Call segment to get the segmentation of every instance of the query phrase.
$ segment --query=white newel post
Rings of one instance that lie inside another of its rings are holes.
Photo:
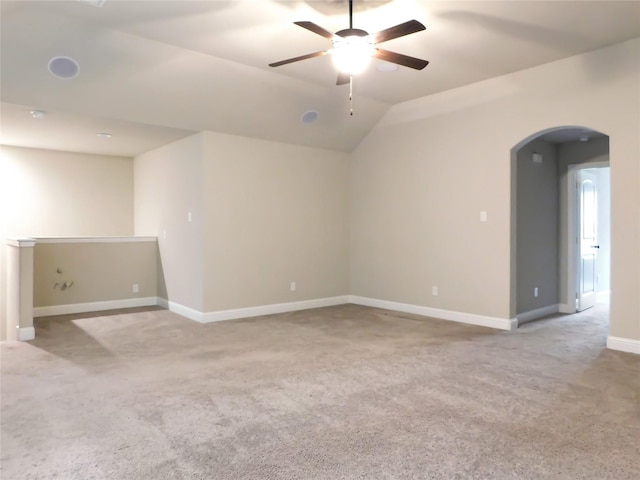
[[[35,339],[35,330],[33,326],[33,286],[34,264],[34,253],[35,239],[14,239],[7,241],[7,312],[8,327],[7,339],[23,341]]]

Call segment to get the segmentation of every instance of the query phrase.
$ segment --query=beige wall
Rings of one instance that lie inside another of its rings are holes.
[[[535,133],[554,127],[575,125],[591,127],[610,136],[612,197],[612,272],[611,335],[640,340],[640,94],[640,39],[625,43],[393,107],[353,154],[351,174],[351,290],[353,294],[407,303],[504,318],[512,317],[516,312],[510,296],[516,280],[511,275],[511,149]],[[440,295],[434,298],[430,292],[432,284],[440,286]],[[479,222],[479,212],[488,211],[488,223]]]
[[[2,146],[0,152],[0,325],[1,338],[6,338],[6,253],[5,239],[18,237],[85,236],[127,236],[133,234],[133,160],[128,158]]]
[[[538,139],[523,146],[517,153],[517,166],[516,231],[516,313],[519,314],[559,304],[559,182],[558,178],[557,145]],[[542,155],[542,163],[534,163],[532,157],[534,152]],[[534,294],[534,288],[538,288],[538,298]]]
[[[38,237],[65,236],[131,235],[133,231],[133,163],[132,158],[105,156],[3,146],[1,150],[3,185],[4,234],[9,237],[33,236]]]
[[[203,198],[203,134],[197,134],[136,157],[134,163],[135,195],[135,235],[158,236],[161,275],[158,288],[159,296],[166,294],[168,300],[198,311],[203,311],[204,253],[204,235],[205,221]]]
[[[203,312],[208,312],[344,295],[348,294],[348,155],[339,153],[209,132],[204,132],[135,158],[135,213],[136,235],[158,235],[160,249],[161,269],[169,301]],[[292,280],[298,285],[295,292],[289,291]],[[192,212],[192,221],[188,222],[188,212]]]
[[[465,111],[412,122],[378,126],[353,154],[351,176],[351,294],[397,302],[489,316],[509,318],[509,175],[508,164],[510,143],[498,126],[492,129],[481,112]],[[480,211],[487,211],[488,222],[480,223]],[[439,296],[431,296],[432,285],[438,287]],[[505,145],[504,152],[495,147],[496,143]]]
[[[63,243],[37,243],[34,250],[34,307],[41,307],[151,297],[157,296],[156,240],[151,241],[89,242],[64,241]],[[139,292],[133,293],[133,284],[138,284]],[[69,288],[63,288],[64,282],[73,282]]]
[[[207,221],[205,229],[205,311],[215,311],[338,296],[348,294],[348,200],[348,155],[325,150],[309,148],[215,133],[205,133],[205,204]],[[291,281],[296,282],[296,291],[290,291]]]
[[[168,299],[199,311],[245,307],[349,293],[386,300],[503,318],[515,315],[515,278],[511,271],[511,149],[527,138],[550,127],[582,125],[610,135],[612,199],[612,278],[611,335],[640,340],[640,68],[640,39],[393,107],[351,156],[324,151],[211,133],[201,133],[140,156],[135,161],[135,234],[159,236],[159,248]],[[3,207],[11,206],[11,228],[3,230],[3,236],[129,235],[131,227],[131,160],[3,147],[3,180],[24,203],[3,199]],[[287,291],[290,280],[298,283],[298,292]],[[488,211],[488,222],[480,222],[480,211]],[[439,296],[431,296],[431,286],[439,286]]]

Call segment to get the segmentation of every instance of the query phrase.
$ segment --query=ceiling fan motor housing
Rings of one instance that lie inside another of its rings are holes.
[[[356,36],[361,37],[370,35],[365,31],[361,29],[350,28],[348,29],[344,29],[339,31],[334,34],[341,37]]]

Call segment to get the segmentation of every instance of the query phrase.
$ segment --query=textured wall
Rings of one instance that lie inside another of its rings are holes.
[[[519,314],[559,303],[559,186],[556,145],[540,140],[534,140],[521,148],[517,154],[516,244],[517,274],[516,313]],[[542,163],[533,163],[532,158],[534,151],[542,156]],[[538,288],[538,298],[534,294],[534,288]]]
[[[135,235],[158,236],[161,274],[158,289],[161,295],[166,291],[169,300],[199,311],[203,309],[204,255],[204,230],[206,222],[203,201],[203,134],[197,134],[139,156],[134,160],[135,184]]]
[[[3,146],[0,151],[0,208],[1,212],[0,237],[0,338],[6,338],[6,252],[5,239],[20,237],[127,236],[133,234],[133,159],[128,158]]]
[[[610,136],[612,204],[612,278],[611,335],[640,340],[640,156],[640,40],[636,39],[597,51],[394,106],[353,154],[351,174],[351,277],[353,294],[445,309],[508,318],[515,314],[515,280],[511,270],[511,161],[511,149],[530,137],[549,128],[574,125],[591,127]],[[434,298],[429,290],[433,284],[440,286],[440,295]],[[488,223],[479,222],[479,211],[488,211]]]
[[[205,132],[179,141],[135,158],[135,234],[158,236],[161,264],[159,293],[166,286],[168,300],[201,312],[208,312],[321,298],[348,294],[348,154],[209,132]],[[290,292],[290,282],[296,282],[296,292]]]
[[[349,293],[348,269],[349,239],[348,203],[348,155],[330,151],[206,132],[205,157],[205,203],[207,223],[206,227],[205,258],[206,265],[205,310],[211,311],[290,302],[345,295]],[[290,282],[296,282],[296,291],[290,291]]]
[[[34,306],[39,307],[152,297],[157,296],[156,239],[150,241],[90,242],[37,243],[34,250]],[[133,292],[133,284],[138,284],[139,292]],[[74,282],[69,288],[63,287],[65,282]]]

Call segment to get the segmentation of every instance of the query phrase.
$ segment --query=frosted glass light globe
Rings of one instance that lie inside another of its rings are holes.
[[[332,54],[333,63],[339,71],[349,74],[357,74],[362,72],[368,65],[374,52],[373,44],[366,37],[358,36],[349,36],[347,37],[339,37],[333,41],[334,47]]]

